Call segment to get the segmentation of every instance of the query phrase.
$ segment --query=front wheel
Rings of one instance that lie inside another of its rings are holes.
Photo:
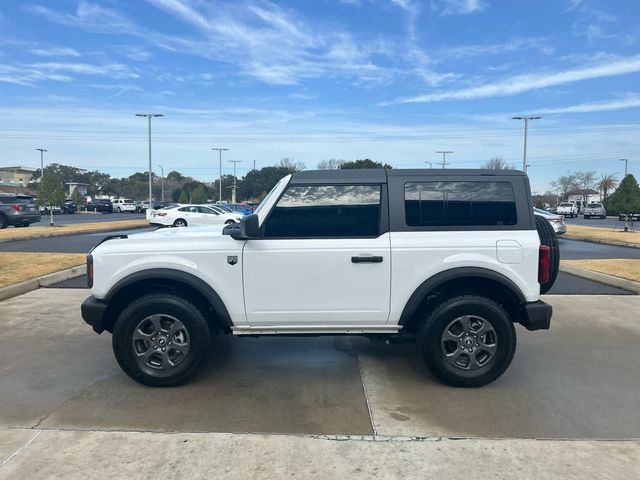
[[[119,316],[114,328],[112,341],[115,357],[125,373],[138,382],[149,386],[166,387],[176,386],[184,383],[191,378],[206,361],[209,353],[210,330],[201,310],[187,299],[168,293],[154,293],[139,298],[125,308]]]
[[[440,304],[427,316],[418,332],[417,345],[429,370],[439,379],[448,385],[460,387],[477,387],[485,385],[493,381],[503,374],[511,362],[515,353],[516,337],[513,323],[503,308],[491,299],[473,295],[466,295],[452,298]]]

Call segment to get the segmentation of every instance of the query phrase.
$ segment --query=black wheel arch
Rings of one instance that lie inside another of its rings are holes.
[[[419,313],[433,305],[437,305],[441,301],[454,295],[472,294],[483,295],[501,304],[509,314],[514,322],[519,322],[524,314],[523,306],[526,302],[526,298],[518,286],[506,276],[498,272],[483,267],[457,267],[439,273],[429,278],[416,288],[405,305],[399,320],[399,324],[410,330],[414,327],[413,322]]]
[[[105,327],[108,331],[112,331],[115,321],[120,313],[130,301],[150,292],[165,291],[182,294],[207,311],[207,320],[211,322],[211,327],[228,331],[233,324],[227,308],[218,294],[207,282],[192,274],[179,270],[167,268],[155,268],[134,273],[122,279],[109,289],[103,300],[109,305],[105,313]]]

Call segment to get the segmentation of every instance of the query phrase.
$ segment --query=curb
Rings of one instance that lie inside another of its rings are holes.
[[[85,264],[75,267],[20,282],[15,284],[0,288],[0,301],[3,301],[13,297],[21,295],[25,293],[63,281],[81,276],[85,274],[86,268]]]
[[[50,233],[36,234],[32,236],[21,238],[10,238],[0,239],[0,243],[6,243],[16,241],[30,240],[43,238],[58,237],[77,235],[91,234],[96,233],[102,233],[117,232],[123,230],[130,230],[148,228],[153,226],[145,223],[145,225],[129,227],[105,229],[97,229],[85,230],[80,232]]]
[[[602,273],[570,265],[562,264],[561,262],[559,270],[562,272],[590,280],[596,281],[607,285],[619,288],[640,294],[640,282],[636,282],[631,280],[625,279]]]
[[[565,234],[561,237],[570,240],[581,241],[593,243],[603,244],[633,248],[640,248],[640,244],[614,240],[603,240],[586,237],[574,236],[570,234]]]

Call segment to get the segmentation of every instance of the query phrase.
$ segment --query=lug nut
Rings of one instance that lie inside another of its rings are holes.
[[[166,349],[164,348],[162,348],[162,352],[165,352]]]

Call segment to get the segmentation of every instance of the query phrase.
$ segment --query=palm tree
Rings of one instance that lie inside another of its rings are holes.
[[[603,194],[603,198],[606,199],[608,195],[609,191],[614,189],[618,186],[619,182],[615,175],[607,175],[601,174],[601,179],[598,184],[598,188]]]

